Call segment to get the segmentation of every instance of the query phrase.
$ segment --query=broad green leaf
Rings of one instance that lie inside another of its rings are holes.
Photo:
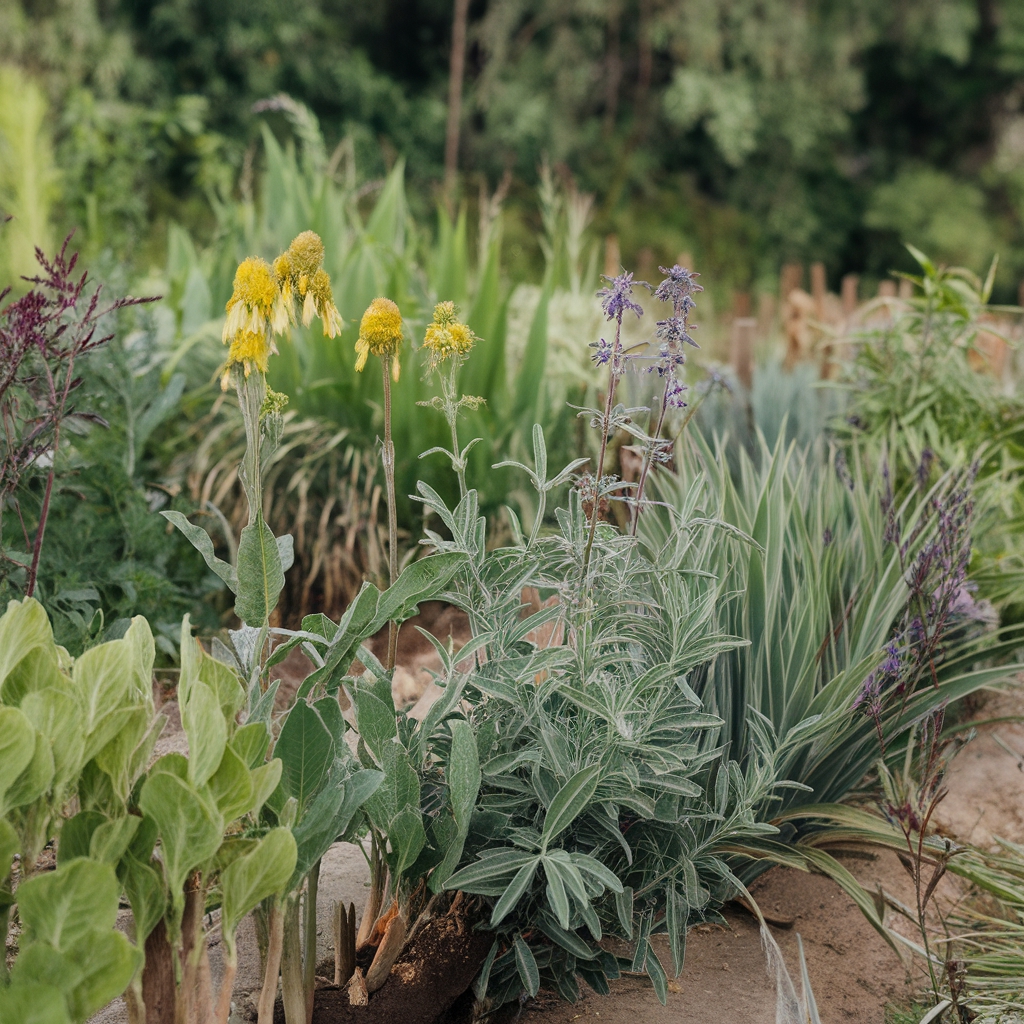
[[[36,749],[36,731],[24,713],[16,708],[0,707],[0,808],[4,807],[4,796],[31,763]]]
[[[528,945],[522,937],[521,933],[517,932],[514,939],[515,960],[520,979],[524,987],[531,997],[535,997],[539,991],[540,983],[539,969],[535,958]]]
[[[161,840],[161,859],[169,890],[178,913],[183,903],[183,886],[188,873],[211,859],[220,845],[225,821],[215,806],[185,781],[172,774],[161,772],[150,777],[142,787],[139,803],[144,813],[156,822]]]
[[[261,627],[275,607],[285,583],[280,551],[272,530],[260,517],[256,522],[242,530],[238,547],[236,605],[235,612],[246,624],[255,627]]]
[[[0,617],[0,699],[9,704],[4,687],[7,677],[19,662],[34,649],[53,647],[52,632],[47,614],[41,603],[29,597],[20,602],[11,600],[8,604],[6,612]]]
[[[380,763],[384,773],[384,780],[376,791],[365,801],[364,808],[371,821],[380,831],[387,833],[393,821],[407,808],[414,809],[418,814],[420,806],[420,779],[411,765],[406,751],[396,743],[390,743],[383,749],[383,756]]]
[[[627,940],[631,940],[633,933],[633,887],[625,886],[621,892],[615,894],[615,902],[617,914],[624,933]]]
[[[390,701],[386,703],[365,689],[358,689],[354,695],[354,699],[358,731],[362,740],[370,752],[379,763],[384,756],[384,751],[397,741],[397,719],[394,704]]]
[[[143,819],[136,815],[124,815],[126,816],[101,823],[93,832],[90,839],[89,852],[90,858],[116,867],[131,843]]]
[[[13,668],[7,676],[2,688],[2,703],[7,706],[21,706],[27,695],[53,689],[69,693],[72,689],[70,679],[61,671],[54,645],[51,643],[32,648]]]
[[[24,882],[17,890],[20,917],[24,927],[24,942],[47,942],[57,950],[68,949],[89,933],[113,929],[116,921],[120,887],[112,865],[82,858],[65,863],[52,872],[35,876]]]
[[[385,624],[395,618],[402,612],[413,607],[423,601],[438,598],[447,584],[466,562],[467,556],[461,553],[447,552],[422,558],[412,563],[404,569],[395,583],[380,595],[372,629],[365,635],[370,636]]]
[[[276,538],[282,572],[286,572],[291,568],[294,563],[294,544],[292,535],[287,534]]]
[[[240,920],[264,899],[283,892],[295,868],[297,853],[296,841],[290,829],[278,827],[268,832],[253,851],[236,859],[222,871],[220,881],[222,900],[221,930],[229,950],[233,950],[235,931]]]
[[[205,530],[192,524],[182,513],[175,511],[162,511],[160,514],[177,528],[201,554],[209,568],[218,575],[234,594],[238,591],[238,575],[235,567],[215,555],[213,542]]]
[[[239,728],[230,740],[230,744],[236,753],[249,768],[255,768],[263,764],[270,739],[270,734],[265,724],[261,722],[251,722]]]
[[[481,781],[481,775],[475,735],[468,722],[458,720],[453,727],[450,759],[447,769],[447,778],[452,808],[457,824],[468,831],[471,816],[475,807]]]
[[[57,848],[57,863],[63,864],[78,857],[88,857],[94,831],[109,818],[97,811],[80,811],[73,817],[69,818],[60,827],[60,838]]]
[[[254,787],[250,771],[229,745],[224,750],[219,766],[209,780],[208,785],[210,793],[226,823],[230,823],[249,811],[252,807],[254,795]]]
[[[253,794],[251,804],[251,812],[256,815],[279,786],[282,774],[282,762],[277,757],[268,762],[250,770],[250,776],[253,788]]]
[[[414,864],[426,842],[426,836],[419,807],[407,806],[392,821],[387,834],[393,853],[392,871],[397,877]]]
[[[432,891],[438,892],[461,859],[481,781],[481,775],[475,735],[471,726],[466,721],[457,721],[453,727],[450,759],[447,768],[447,777],[451,807],[456,825],[456,829],[446,849],[441,863],[434,871],[430,884]]]
[[[132,910],[136,941],[142,946],[149,935],[163,917],[167,908],[167,891],[164,880],[156,868],[129,855],[125,860],[126,868],[124,882],[124,888]]]
[[[285,794],[297,800],[299,815],[324,783],[333,765],[336,752],[335,741],[315,709],[300,700],[289,713],[274,749],[274,755],[282,761],[283,768],[281,784]]]
[[[70,691],[47,688],[27,694],[23,701],[21,709],[37,730],[47,736],[50,742],[54,760],[54,772],[53,787],[56,793],[63,795],[66,789],[76,782],[84,763],[85,740],[80,727],[80,713],[79,704]]]
[[[126,715],[121,728],[95,756],[96,765],[110,777],[114,790],[123,802],[127,802],[135,779],[133,769],[136,763],[133,755],[136,749],[146,736],[152,724],[150,708],[140,705]]]
[[[0,807],[17,808],[33,803],[50,789],[54,775],[54,760],[50,741],[40,732],[35,732],[34,750],[30,762],[4,794]]]
[[[233,725],[236,714],[245,703],[245,691],[237,674],[232,668],[204,652],[199,664],[199,679],[208,685],[218,698],[223,716],[229,725]]]
[[[600,765],[593,765],[578,772],[558,791],[546,813],[543,828],[543,841],[546,846],[583,813],[595,793],[602,770]]]
[[[216,771],[222,760],[227,742],[227,727],[217,695],[207,684],[197,680],[191,687],[181,710],[182,724],[189,742],[189,778],[197,788],[203,785]]]
[[[68,1013],[66,1001],[62,992],[57,989],[42,984],[22,982],[0,989],[0,1024],[72,1024],[72,1020]]]
[[[78,943],[64,954],[82,971],[83,978],[70,993],[68,1001],[74,1018],[85,1021],[124,992],[143,963],[144,957],[143,951],[133,945],[123,933],[115,930],[99,933]]]
[[[11,868],[14,856],[18,851],[20,844],[17,832],[9,822],[0,817],[0,886],[6,880]]]
[[[353,817],[362,805],[383,781],[382,773],[372,770],[360,771],[341,783],[341,767],[338,763],[328,782],[316,796],[292,830],[297,844],[297,857],[289,890],[296,888],[312,867],[347,829]]]

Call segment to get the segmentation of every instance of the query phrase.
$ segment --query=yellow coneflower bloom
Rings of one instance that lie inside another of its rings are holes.
[[[430,352],[430,362],[432,367],[452,357],[463,357],[469,352],[478,339],[470,328],[458,320],[458,310],[454,302],[444,301],[435,305],[432,323],[428,325],[423,343]]]
[[[227,315],[222,336],[225,343],[229,342],[241,331],[247,331],[257,335],[272,326],[275,305],[279,292],[271,267],[263,260],[257,257],[249,257],[240,264],[235,275],[232,295],[226,306]]]
[[[273,268],[279,290],[279,302],[275,308],[274,329],[280,333],[295,322],[294,299],[298,298],[302,303],[302,324],[307,327],[316,315],[322,320],[325,336],[334,337],[341,331],[342,321],[334,302],[329,275],[321,268],[325,252],[322,240],[314,231],[304,231],[294,239],[287,250],[275,260]]]
[[[361,319],[359,336],[356,345],[357,358],[356,371],[362,371],[366,364],[368,355],[372,353],[380,357],[393,356],[392,373],[396,382],[399,377],[399,367],[398,354],[402,340],[402,318],[398,306],[390,299],[378,296],[369,306]]]

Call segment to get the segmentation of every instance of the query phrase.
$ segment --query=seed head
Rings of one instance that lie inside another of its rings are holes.
[[[394,356],[393,371],[396,381],[399,373],[397,356],[402,340],[402,318],[399,308],[392,300],[385,297],[379,297],[373,300],[361,318],[359,335],[356,345],[357,358],[356,371],[362,371],[370,353],[381,357]]]

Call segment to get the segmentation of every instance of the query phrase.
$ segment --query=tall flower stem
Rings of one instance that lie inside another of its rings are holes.
[[[660,444],[668,404],[667,399],[668,378],[662,394],[657,422],[649,444],[645,452],[637,485],[630,534],[635,537],[637,532],[647,477],[654,457],[656,446]]]
[[[451,431],[453,463],[458,479],[460,491],[460,499],[465,497],[468,492],[466,480],[466,465],[460,449],[457,431],[457,422],[459,407],[457,378],[459,367],[459,360],[452,358],[448,378],[442,378],[442,389],[444,393],[444,405],[446,417]]]
[[[389,584],[394,585],[398,576],[397,537],[397,515],[395,491],[395,452],[392,435],[392,399],[391,388],[393,356],[387,355],[381,359],[384,396],[384,420],[383,463],[385,478],[388,510],[389,558]],[[389,634],[386,667],[389,671],[394,669],[397,655],[398,633],[398,623],[392,620],[389,624]]]
[[[586,582],[596,531],[599,514],[601,481],[603,476],[610,430],[611,413],[614,407],[614,399],[620,372],[619,364],[621,356],[621,313],[616,322],[616,331],[611,360],[611,369],[609,377],[609,384],[601,426],[602,433],[594,486],[595,490],[587,543],[584,553],[582,572],[582,583]]]

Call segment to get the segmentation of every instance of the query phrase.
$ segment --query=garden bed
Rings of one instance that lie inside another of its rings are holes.
[[[680,978],[669,983],[668,1005],[661,1006],[646,977],[626,977],[612,984],[611,996],[601,997],[587,991],[579,1002],[571,1005],[544,991],[523,1009],[519,1021],[553,1024],[592,1019],[607,1024],[666,1024],[692,1020],[707,1024],[768,1024],[775,1020],[775,992],[754,918],[735,904],[726,909],[725,926],[709,924],[692,927],[687,940],[686,965]],[[882,1022],[886,1003],[909,1001],[913,991],[905,967],[864,918],[857,906],[828,878],[776,867],[758,881],[752,891],[769,921],[792,922],[790,928],[775,923],[772,928],[792,973],[798,961],[796,934],[800,933],[823,1022]],[[948,777],[949,795],[941,805],[940,829],[984,847],[996,836],[1024,842],[1024,770],[995,737],[1014,750],[1024,751],[1024,724],[1002,721],[983,726],[954,762]],[[324,859],[321,875],[317,941],[321,975],[327,975],[332,951],[331,909],[335,900],[362,902],[368,879],[367,864],[354,845],[336,844]],[[869,891],[881,887],[905,902],[913,890],[894,854],[843,856],[842,862]],[[236,1020],[254,1020],[260,982],[259,958],[251,922],[244,923],[239,933],[239,966],[235,989]],[[395,684],[412,688],[402,694],[407,701],[421,693],[431,661],[426,642],[408,622],[400,637],[401,668]],[[413,1020],[414,1007],[402,1004],[401,1015],[389,999],[390,1017],[350,1008],[346,1000],[320,989],[314,1021],[325,1024],[343,1021]],[[1024,715],[1024,689],[989,695],[974,715],[979,719],[1003,719]],[[461,625],[442,604],[426,606],[414,622],[444,638],[450,628],[458,637]],[[186,747],[174,703],[164,706],[172,722],[160,741],[160,752]],[[120,1000],[94,1018],[95,1024],[121,1024],[128,1019]],[[306,670],[295,657],[284,666],[284,686]],[[210,959],[216,981],[222,972],[219,945],[212,946]],[[907,923],[891,919],[889,924],[911,937]],[[948,896],[956,892],[951,879],[944,883]],[[658,948],[668,961],[667,944]]]

